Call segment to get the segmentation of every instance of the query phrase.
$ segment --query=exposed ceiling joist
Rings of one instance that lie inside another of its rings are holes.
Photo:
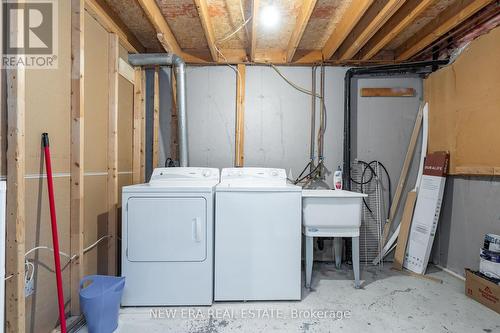
[[[358,52],[368,41],[396,12],[405,2],[407,0],[388,0],[381,9],[376,11],[376,15],[371,19],[366,20],[366,26],[362,27],[361,32],[355,36],[353,36],[353,40],[347,44],[347,48],[340,53],[338,59],[342,60],[351,59],[355,56]]]
[[[140,53],[145,52],[145,48],[135,36],[104,0],[85,0],[85,8],[89,14],[101,24],[108,32],[116,34],[119,38],[121,44],[125,47],[128,52],[135,53]]]
[[[299,16],[297,18],[296,23],[287,47],[286,54],[286,58],[287,62],[291,62],[305,30],[317,1],[318,0],[304,0],[300,10]]]
[[[433,4],[438,0],[409,0],[403,5],[397,13],[390,18],[387,22],[370,40],[361,51],[361,60],[368,60],[375,56],[375,55],[387,45],[418,17]]]
[[[257,28],[259,5],[260,0],[253,0],[252,3],[252,9],[251,30],[251,35],[250,48],[249,52],[250,60],[253,61],[255,60],[256,46]]]
[[[215,36],[210,16],[209,17],[208,6],[206,0],[194,0],[200,19],[210,51],[213,61],[217,62],[219,57],[218,58],[217,48],[215,44]]]
[[[449,31],[495,0],[459,0],[452,5],[425,26],[396,50],[396,60],[400,61],[409,59],[428,46]]]
[[[322,54],[324,59],[330,59],[340,46],[352,30],[363,16],[368,8],[370,7],[374,0],[354,0],[351,4],[342,18],[335,28],[322,50]]]
[[[155,0],[137,0],[137,1],[143,10],[154,27],[159,37],[161,43],[168,52],[179,54],[183,53],[176,39],[156,3]]]

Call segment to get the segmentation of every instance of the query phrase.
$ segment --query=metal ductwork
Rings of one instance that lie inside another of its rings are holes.
[[[182,58],[174,54],[164,53],[151,53],[149,54],[130,54],[128,58],[129,62],[132,66],[174,66],[176,78],[176,85],[178,113],[178,131],[179,153],[179,158],[180,166],[184,167],[188,166],[188,146],[187,131],[186,108],[186,94],[185,63]]]

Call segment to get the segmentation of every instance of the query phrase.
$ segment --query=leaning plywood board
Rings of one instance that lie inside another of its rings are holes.
[[[424,81],[425,97],[430,103],[430,118],[429,151],[445,150],[450,151],[450,174],[489,175],[500,175],[500,144],[500,132],[497,127],[500,122],[500,26],[472,42],[453,64],[432,74]]]

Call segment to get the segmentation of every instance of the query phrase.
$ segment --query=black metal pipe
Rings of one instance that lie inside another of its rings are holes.
[[[366,75],[373,76],[383,76],[418,75],[426,75],[431,73],[440,67],[448,64],[449,60],[434,60],[430,61],[416,62],[402,64],[386,65],[357,68],[348,69],[345,75],[344,85],[344,136],[343,159],[343,180],[344,186],[347,190],[351,189],[350,179],[351,177],[351,170],[350,166],[351,158],[351,81],[353,77]]]

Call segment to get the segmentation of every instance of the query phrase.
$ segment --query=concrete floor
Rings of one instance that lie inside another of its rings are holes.
[[[353,289],[352,274],[348,266],[338,271],[332,263],[315,263],[313,275],[312,291],[303,289],[302,302],[277,302],[217,303],[210,307],[195,307],[155,308],[158,318],[152,318],[151,308],[125,308],[121,310],[118,333],[151,332],[180,332],[203,333],[248,332],[337,332],[417,332],[500,332],[500,315],[470,299],[464,295],[464,282],[436,268],[430,267],[430,276],[443,280],[442,284],[430,280],[408,276],[390,270],[390,263],[381,269],[373,266],[366,267],[362,272],[363,288],[359,290]],[[169,310],[172,318],[166,318]]]

